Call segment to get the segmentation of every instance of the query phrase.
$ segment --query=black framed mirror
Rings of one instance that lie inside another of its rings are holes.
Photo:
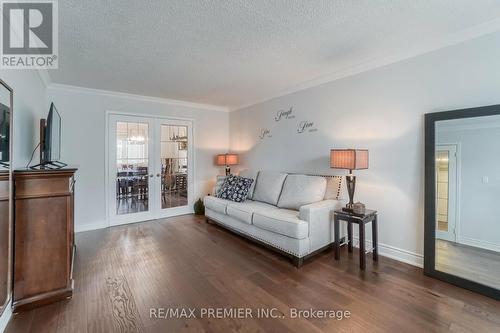
[[[3,313],[10,300],[12,284],[12,185],[12,169],[11,165],[12,149],[12,122],[13,90],[4,82],[0,79],[0,315]]]
[[[425,114],[425,221],[424,270],[425,274],[496,299],[500,299],[500,215],[497,208],[500,204],[500,105],[489,106]]]

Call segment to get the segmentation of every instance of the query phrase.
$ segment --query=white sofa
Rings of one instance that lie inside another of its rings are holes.
[[[241,176],[254,179],[254,183],[251,187],[246,201],[240,203],[222,199],[212,195],[204,198],[206,222],[212,221],[245,237],[249,238],[274,249],[292,258],[296,266],[300,267],[305,259],[331,246],[334,240],[333,229],[333,210],[342,205],[339,199],[342,178],[337,176],[314,176],[266,171],[253,172],[248,170],[240,172]]]

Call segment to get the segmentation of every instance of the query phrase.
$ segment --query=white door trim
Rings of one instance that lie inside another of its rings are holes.
[[[196,162],[196,153],[195,149],[196,145],[195,135],[196,131],[196,122],[194,118],[173,116],[166,116],[151,114],[146,114],[120,111],[106,110],[105,113],[105,145],[104,154],[105,168],[104,172],[105,192],[105,209],[106,225],[109,227],[116,225],[111,223],[110,212],[110,188],[109,184],[110,182],[109,167],[110,169],[109,160],[109,134],[110,116],[115,115],[128,117],[127,116],[143,118],[160,119],[179,121],[186,121],[191,123],[191,136],[190,140],[191,144],[191,150],[190,155],[192,156],[191,171],[192,175],[190,184],[191,188],[188,192],[189,200],[193,202],[187,204],[189,209],[187,212],[183,211],[177,212],[174,210],[169,214],[160,214],[153,218],[160,218],[184,214],[193,213],[194,194],[197,190],[198,184],[195,178]]]

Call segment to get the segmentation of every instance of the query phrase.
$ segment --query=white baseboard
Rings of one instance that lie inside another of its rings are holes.
[[[379,255],[383,256],[406,263],[415,266],[422,268],[423,266],[423,255],[381,243],[378,244]],[[353,246],[359,248],[359,238],[353,236]],[[373,246],[371,240],[366,240],[366,248],[369,249]]]
[[[12,315],[11,301],[9,301],[3,313],[0,317],[0,332],[4,332],[10,319]]]
[[[488,241],[480,240],[462,236],[460,237],[459,238],[458,243],[461,244],[484,249],[497,252],[500,252],[500,244]]]
[[[76,233],[88,231],[101,229],[106,228],[109,226],[107,222],[105,221],[98,221],[100,222],[96,222],[87,224],[79,225],[75,225],[75,231]]]

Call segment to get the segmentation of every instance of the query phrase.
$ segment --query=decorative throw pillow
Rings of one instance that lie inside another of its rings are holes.
[[[242,202],[246,200],[249,190],[253,182],[253,179],[246,178],[238,176],[231,175],[225,178],[223,185],[222,185],[220,190],[217,194],[218,198],[229,200],[236,202]]]
[[[216,182],[214,191],[214,195],[217,196],[221,189],[227,177],[227,176],[218,175],[216,179]]]
[[[254,181],[251,186],[248,193],[247,198],[253,200],[253,195],[255,187],[258,171],[249,169],[244,169],[239,172],[238,175],[245,178],[249,178],[254,180]]]

